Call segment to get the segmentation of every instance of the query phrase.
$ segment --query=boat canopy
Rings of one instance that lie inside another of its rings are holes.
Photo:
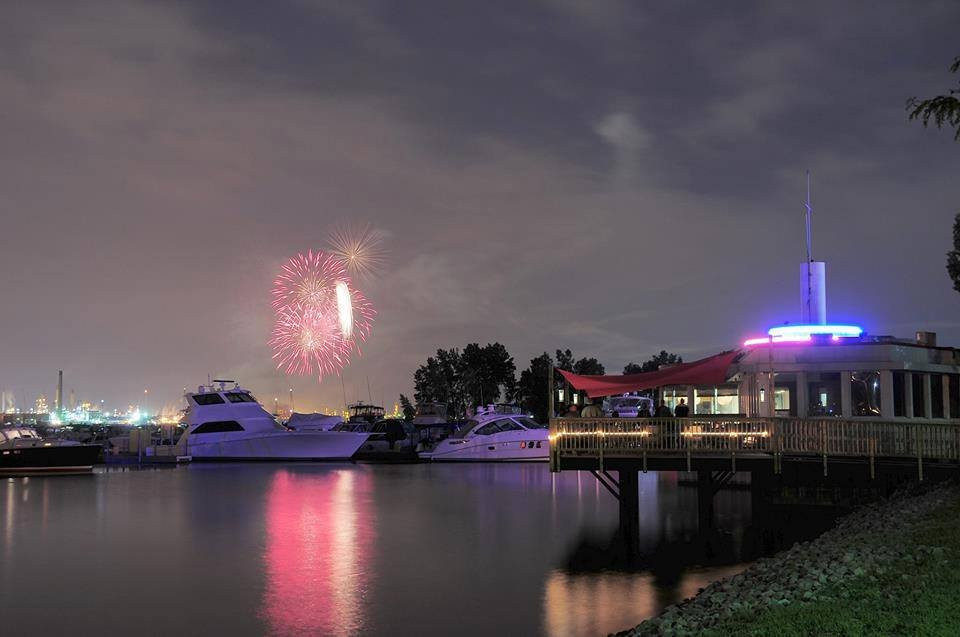
[[[728,371],[733,362],[741,354],[740,350],[731,350],[689,363],[681,363],[649,372],[625,375],[580,375],[564,370],[558,370],[572,387],[587,394],[591,398],[621,394],[672,385],[717,385],[726,382],[729,376]]]

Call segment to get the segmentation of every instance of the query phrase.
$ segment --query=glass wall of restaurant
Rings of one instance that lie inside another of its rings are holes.
[[[740,414],[738,389],[737,385],[724,385],[713,387],[699,387],[694,389],[694,399],[691,408],[691,415],[711,415]],[[661,398],[670,411],[674,412],[681,399],[687,399],[687,392],[686,387],[669,387],[661,390]]]

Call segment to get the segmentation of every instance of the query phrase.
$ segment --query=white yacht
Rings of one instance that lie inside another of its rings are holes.
[[[186,430],[179,444],[185,444],[185,453],[195,460],[334,460],[351,458],[369,436],[365,433],[339,432],[314,430],[306,431],[294,431],[282,425],[259,404],[249,391],[243,389],[233,380],[215,380],[211,385],[199,387],[197,392],[185,394],[188,406],[184,419]]]
[[[547,461],[549,456],[548,426],[538,423],[528,416],[522,414],[517,407],[502,405],[491,405],[478,408],[475,416],[449,437],[438,442],[432,451],[421,453],[422,458],[434,461],[491,461],[498,462],[521,461]]]

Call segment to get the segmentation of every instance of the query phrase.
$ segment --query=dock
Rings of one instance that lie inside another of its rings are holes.
[[[620,503],[620,528],[628,544],[635,546],[639,528],[639,471],[684,471],[697,473],[701,525],[712,524],[713,496],[738,472],[751,472],[751,489],[758,499],[764,491],[779,486],[880,488],[910,480],[923,480],[929,474],[960,474],[960,426],[946,422],[897,422],[823,418],[698,416],[686,418],[550,418],[550,471],[558,472],[566,470],[589,471]]]

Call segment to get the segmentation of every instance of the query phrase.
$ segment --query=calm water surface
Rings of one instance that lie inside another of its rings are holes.
[[[4,634],[101,634],[105,633],[275,635],[522,634],[567,635],[604,634],[632,626],[715,579],[739,570],[750,517],[749,493],[720,493],[717,512],[720,525],[734,531],[712,555],[714,566],[674,568],[678,562],[705,563],[696,546],[696,490],[677,485],[676,474],[641,474],[641,510],[644,548],[651,566],[630,572],[606,569],[604,548],[617,527],[617,502],[587,473],[550,474],[545,464],[507,465],[195,464],[183,467],[148,470],[103,470],[91,476],[5,479],[0,485],[0,611]]]

